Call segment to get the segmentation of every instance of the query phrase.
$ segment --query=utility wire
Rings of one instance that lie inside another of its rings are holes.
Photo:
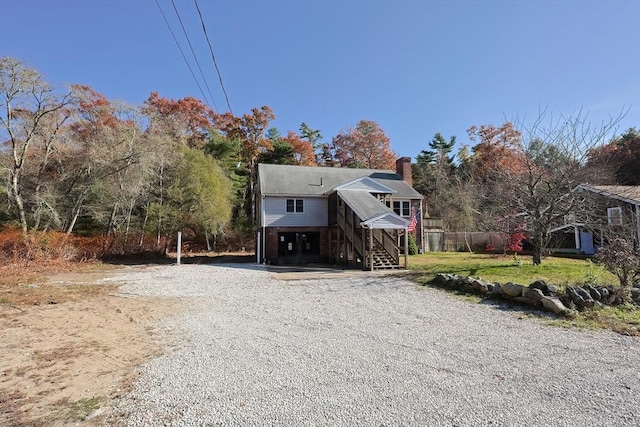
[[[202,78],[207,89],[207,91],[214,105],[216,112],[218,108],[215,102],[215,99],[211,92],[210,88],[205,77],[194,50],[180,16],[177,8],[175,4],[174,0],[171,0],[173,7],[180,24],[189,46]]]
[[[217,73],[219,78],[220,83],[229,111],[233,114],[229,101],[228,96],[223,83],[222,79],[215,57],[212,47],[211,43],[207,34],[206,28],[197,0],[194,0],[195,5],[199,15],[205,37],[208,44],[212,59]]]
[[[175,35],[171,28],[171,27],[157,0],[155,2],[164,20],[164,21],[172,36],[190,72],[205,101],[210,108],[209,102],[193,71],[183,52]]]

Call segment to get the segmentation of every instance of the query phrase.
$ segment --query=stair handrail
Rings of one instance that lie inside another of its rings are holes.
[[[385,229],[373,229],[373,238],[394,261],[398,265],[400,257],[399,255],[400,249],[396,244],[396,240],[394,236],[390,235]]]

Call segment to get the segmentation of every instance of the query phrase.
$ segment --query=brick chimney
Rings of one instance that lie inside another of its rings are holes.
[[[396,160],[396,170],[397,174],[401,176],[403,180],[413,187],[412,171],[411,164],[411,157],[402,157]]]

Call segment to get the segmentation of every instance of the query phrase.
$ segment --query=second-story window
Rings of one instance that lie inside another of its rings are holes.
[[[286,212],[289,213],[303,213],[304,209],[304,200],[302,199],[286,199]]]
[[[410,217],[411,215],[410,202],[408,201],[394,201],[393,204],[393,209],[396,214],[401,216],[404,217]]]

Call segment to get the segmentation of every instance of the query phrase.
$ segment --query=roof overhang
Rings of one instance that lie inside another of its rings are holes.
[[[622,201],[633,205],[640,206],[640,200],[634,200],[616,193],[597,188],[584,184],[579,184],[576,188],[596,193],[604,196]]]
[[[264,198],[265,197],[292,198],[300,198],[298,199],[305,198],[327,198],[327,195],[321,194],[305,194],[273,193],[264,193],[260,195]]]
[[[571,223],[569,224],[565,224],[561,226],[551,229],[550,229],[547,231],[551,233],[555,232],[569,228],[582,227],[586,225],[583,223]]]
[[[339,190],[355,190],[366,191],[370,193],[374,193],[393,194],[397,193],[397,191],[381,183],[370,177],[364,176],[349,182],[342,184],[331,189],[326,192],[327,195]]]
[[[410,222],[406,220],[393,212],[388,212],[369,219],[360,223],[362,226],[370,229],[406,229]]]

